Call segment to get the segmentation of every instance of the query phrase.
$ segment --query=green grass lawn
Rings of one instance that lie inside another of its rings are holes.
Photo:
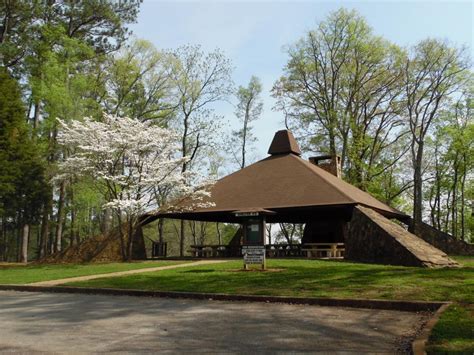
[[[35,282],[60,279],[65,278],[115,272],[154,267],[183,263],[182,261],[147,261],[143,262],[117,263],[89,264],[62,264],[40,265],[35,264],[27,265],[17,265],[11,266],[4,264],[0,265],[0,284],[25,284]]]
[[[101,279],[75,283],[74,286],[119,288],[151,290],[267,295],[310,297],[366,298],[385,299],[425,300],[443,301],[447,300],[474,303],[474,267],[466,267],[459,269],[429,269],[354,263],[338,261],[269,259],[267,266],[277,271],[257,272],[241,272],[242,265],[241,261],[232,261],[225,263],[182,268],[138,275]]]
[[[376,299],[443,301],[457,302],[443,316],[437,326],[430,341],[430,351],[440,352],[456,350],[469,352],[474,350],[474,258],[462,257],[456,258],[464,267],[457,269],[429,269],[367,264],[338,261],[304,260],[284,260],[272,259],[268,260],[268,267],[275,270],[264,272],[241,272],[242,261],[231,261],[227,263],[183,268],[139,275],[94,280],[69,284],[76,286],[171,291],[184,291],[218,293],[289,296]]]
[[[470,354],[474,353],[474,304],[460,304],[456,303],[448,308],[443,314],[433,329],[427,349],[429,354],[450,353],[463,353]]]
[[[454,259],[464,267],[467,267],[474,268],[474,257],[472,256],[453,256],[455,257],[450,257]]]

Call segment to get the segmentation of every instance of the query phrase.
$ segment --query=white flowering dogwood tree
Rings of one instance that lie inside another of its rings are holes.
[[[178,143],[179,138],[172,130],[156,126],[149,122],[143,122],[132,118],[104,115],[104,120],[100,122],[89,118],[79,121],[64,122],[60,120],[60,130],[58,134],[58,142],[70,149],[71,153],[60,165],[57,180],[79,175],[89,175],[95,179],[97,187],[108,201],[103,207],[113,209],[116,213],[120,227],[123,257],[128,259],[132,257],[133,236],[138,226],[140,216],[151,209],[164,208],[156,198],[156,190],[166,190],[171,199],[196,201],[187,208],[206,206],[202,199],[210,195],[208,190],[212,182],[193,175],[189,172],[182,172],[182,165],[189,158],[180,156]],[[180,207],[168,205],[166,208],[176,210]],[[126,239],[123,229],[126,225]],[[190,181],[196,182],[191,186]]]

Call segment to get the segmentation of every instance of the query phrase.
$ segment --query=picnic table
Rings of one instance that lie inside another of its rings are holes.
[[[268,244],[264,247],[266,247],[266,255],[269,257],[294,257],[301,256],[301,245],[299,244]]]
[[[308,258],[315,257],[340,258],[344,256],[345,248],[345,243],[306,243],[302,245],[301,251],[305,253]]]
[[[304,244],[269,244],[265,245],[266,255],[268,257],[297,257],[306,256],[309,258],[340,258],[344,256],[345,248],[345,243],[306,243]],[[190,253],[195,257],[203,258],[218,257],[230,257],[231,248],[227,245],[211,244],[213,245],[190,245]]]
[[[227,245],[192,245],[190,246],[191,250],[190,249],[191,253],[196,257],[201,257],[205,258],[212,257],[224,257],[228,256],[228,252],[229,250]]]

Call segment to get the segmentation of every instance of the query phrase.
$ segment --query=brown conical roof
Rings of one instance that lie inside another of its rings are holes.
[[[272,155],[283,154],[288,154],[293,153],[291,154],[301,155],[300,149],[292,133],[288,130],[281,130],[276,132],[269,149],[267,153]]]
[[[223,220],[237,211],[260,210],[262,209],[279,212],[273,217],[276,221],[280,212],[300,208],[332,208],[344,206],[362,205],[372,208],[385,215],[392,217],[407,217],[402,213],[392,208],[378,200],[366,192],[361,190],[300,157],[299,149],[291,133],[285,130],[277,132],[269,150],[271,156],[225,177],[217,181],[211,189],[211,197],[207,200],[215,205],[207,208],[196,208],[192,212],[167,214],[155,214],[155,216],[169,216],[174,218],[195,219],[205,215],[208,220],[212,220],[214,214]]]

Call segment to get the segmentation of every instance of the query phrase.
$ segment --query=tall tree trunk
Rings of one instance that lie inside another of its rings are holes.
[[[17,224],[18,228],[15,228],[16,238],[15,237],[16,243],[15,247],[16,255],[16,262],[20,262],[21,258],[22,248],[21,243],[22,245],[22,226],[19,225],[19,221],[17,221],[16,226]]]
[[[8,261],[9,244],[8,243],[9,238],[8,237],[8,231],[5,220],[4,221],[5,224],[4,229],[4,242],[3,259],[4,261]]]
[[[437,169],[436,176],[437,174],[436,183],[436,195],[435,199],[436,211],[436,224],[433,225],[437,227],[437,229],[441,230],[441,178],[438,163],[436,169]]]
[[[123,226],[121,213],[120,209],[117,213],[118,223],[118,227],[120,238],[121,247],[122,259],[125,260],[126,260],[126,249],[125,236],[123,232]]]
[[[467,172],[466,171],[467,162],[466,161],[467,159],[466,154],[463,154],[463,158],[464,166],[463,175],[461,181],[461,236],[460,234],[461,239],[465,241],[465,184]]]
[[[457,160],[458,158],[457,153],[454,160],[454,169],[453,184],[452,188],[453,188],[452,196],[451,215],[452,222],[451,227],[451,232],[452,236],[457,237],[457,196],[458,174],[459,166]]]
[[[417,226],[422,220],[422,183],[421,168],[417,166],[414,171],[414,193],[413,208],[413,212],[414,230],[417,231]]]
[[[0,228],[0,261],[5,261],[4,257],[4,253],[6,241],[6,235],[5,222],[5,218],[2,216],[0,219],[1,223]]]
[[[188,141],[189,119],[190,119],[189,114],[185,114],[183,122],[183,133],[181,141],[182,157],[186,157],[188,153]],[[184,257],[185,228],[184,220],[180,220],[180,257]],[[183,162],[181,172],[184,173],[187,171],[188,165],[190,161]]]
[[[50,218],[52,218],[53,212],[53,187],[48,186],[48,194],[46,198],[47,200],[45,203],[45,210],[43,211],[42,230],[42,235],[41,237],[44,248],[43,256],[46,256],[48,254],[53,253],[54,237],[51,233]],[[48,148],[50,152],[48,156],[48,167],[50,168],[53,163],[57,161],[56,153],[57,151],[57,127],[53,127],[52,131],[50,131],[49,140],[49,146]]]
[[[127,244],[128,242],[127,253],[127,261],[131,261],[133,257],[133,244],[135,228],[134,227],[134,223],[132,219],[132,217],[128,217],[127,220],[128,237]]]
[[[55,229],[51,229],[53,230],[50,230],[50,233],[48,237],[48,252],[50,255],[54,253],[55,239]]]
[[[61,251],[62,247],[62,239],[64,219],[64,214],[65,192],[65,183],[63,180],[60,184],[59,197],[58,204],[57,223],[55,239],[54,251],[57,252]]]
[[[222,239],[219,223],[220,222],[216,222],[216,229],[218,240],[218,244],[221,245],[222,245]]]
[[[89,206],[88,207],[88,222],[87,220],[88,226],[88,237],[92,237],[93,235],[92,216],[93,218],[93,208]],[[104,234],[106,234],[105,232]]]
[[[112,210],[109,208],[105,208],[103,215],[102,228],[102,233],[105,234],[109,233],[111,229]]]
[[[25,223],[22,228],[21,247],[20,257],[19,260],[22,263],[27,263],[28,259],[28,250],[29,234],[30,228],[29,224]]]
[[[417,233],[419,224],[422,222],[422,210],[423,197],[422,190],[422,172],[423,150],[423,142],[420,142],[416,150],[416,154],[414,158],[414,178],[413,176],[414,184],[414,188],[413,211],[413,219],[412,232]]]
[[[71,246],[74,245],[75,241],[76,225],[76,209],[74,197],[74,190],[71,183],[69,194],[69,200],[71,212],[70,234],[69,238],[69,242]]]
[[[164,220],[163,218],[159,218],[158,223],[158,235],[159,239],[158,239],[160,244],[162,244],[164,241]]]
[[[266,228],[267,228],[268,244],[272,245],[272,224],[267,224]]]
[[[243,136],[242,146],[242,150],[241,155],[242,153],[241,169],[243,169],[246,165],[246,151],[247,135],[249,116],[249,107],[247,103],[246,110],[244,119]]]
[[[33,128],[35,131],[38,127],[40,115],[40,109],[41,103],[39,99],[38,98],[35,102],[34,116],[33,119]]]
[[[50,215],[52,211],[52,194],[46,197],[46,200],[43,205],[42,218],[40,238],[40,246],[38,252],[39,260],[47,255],[47,251],[50,226]],[[51,189],[50,192],[51,194]]]
[[[337,154],[336,145],[336,139],[334,129],[335,128],[331,127],[328,132],[329,138],[329,143],[330,153],[331,155],[335,155]]]
[[[196,222],[194,221],[189,221],[189,225],[190,229],[193,239],[193,243],[194,245],[198,245],[197,239]]]
[[[448,192],[445,205],[446,216],[445,221],[444,232],[448,233],[450,232],[449,228],[450,218],[450,212],[449,214],[450,208],[451,192],[451,190],[448,190]]]
[[[201,245],[205,245],[206,243],[207,229],[207,222],[199,222],[200,228],[200,239]]]
[[[185,227],[184,220],[180,220],[180,257],[183,257],[184,255],[184,249],[185,231]]]

